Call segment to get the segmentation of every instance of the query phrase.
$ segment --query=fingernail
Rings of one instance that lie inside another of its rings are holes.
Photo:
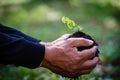
[[[94,47],[96,51],[98,47],[96,46],[94,46]]]
[[[98,57],[95,57],[95,61],[98,62]]]
[[[96,54],[97,48],[97,46],[94,46],[93,48]]]
[[[93,41],[92,40],[88,40],[89,44],[92,45],[93,43]]]

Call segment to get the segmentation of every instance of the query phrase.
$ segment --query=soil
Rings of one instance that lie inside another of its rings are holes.
[[[86,46],[88,47],[84,46],[77,47],[78,51],[82,51],[83,50],[92,48],[94,45],[98,46],[97,42],[89,35],[84,33],[85,32],[83,32],[78,31],[74,33],[67,38],[69,38],[73,37],[74,38],[78,38],[79,37],[88,39],[93,41],[95,43],[91,46]],[[98,56],[99,50],[97,48],[96,55],[94,56]]]

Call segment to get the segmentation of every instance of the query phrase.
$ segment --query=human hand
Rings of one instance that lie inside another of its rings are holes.
[[[67,35],[65,35],[60,38],[52,42],[48,43],[43,43],[41,44],[45,44],[45,48],[46,48],[45,52],[45,56],[44,58],[41,66],[44,67],[45,67],[51,70],[56,73],[66,77],[76,77],[83,74],[87,74],[91,72],[98,62],[99,60],[99,58],[97,57],[94,58],[97,47],[97,46],[92,47],[91,49],[87,49],[82,51],[77,51],[77,48],[75,47],[82,46],[89,46],[93,44],[93,42],[89,40],[82,38],[71,38],[65,39],[69,36]],[[93,59],[91,61],[91,58],[93,58]]]

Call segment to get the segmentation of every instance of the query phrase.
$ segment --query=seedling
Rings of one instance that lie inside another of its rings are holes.
[[[75,30],[76,31],[82,31],[84,29],[79,25],[78,25],[72,20],[67,17],[63,16],[62,18],[62,22],[66,24],[67,24],[68,28],[71,29]]]

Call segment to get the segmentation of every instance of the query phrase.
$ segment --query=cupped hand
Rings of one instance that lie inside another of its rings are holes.
[[[97,49],[97,46],[92,47],[91,49],[87,49],[82,51],[77,51],[77,48],[75,47],[82,46],[89,46],[93,44],[93,41],[87,39],[81,38],[71,38],[65,39],[70,35],[65,35],[56,40],[52,42],[46,43],[40,43],[45,45],[45,55],[41,66],[44,67],[48,68],[49,69],[55,73],[59,74],[66,77],[75,77],[83,74],[87,74],[91,72],[94,68],[98,62],[99,60],[99,58],[98,57],[93,58],[94,56],[95,56],[95,53]],[[91,57],[92,58],[94,59],[91,60]]]

